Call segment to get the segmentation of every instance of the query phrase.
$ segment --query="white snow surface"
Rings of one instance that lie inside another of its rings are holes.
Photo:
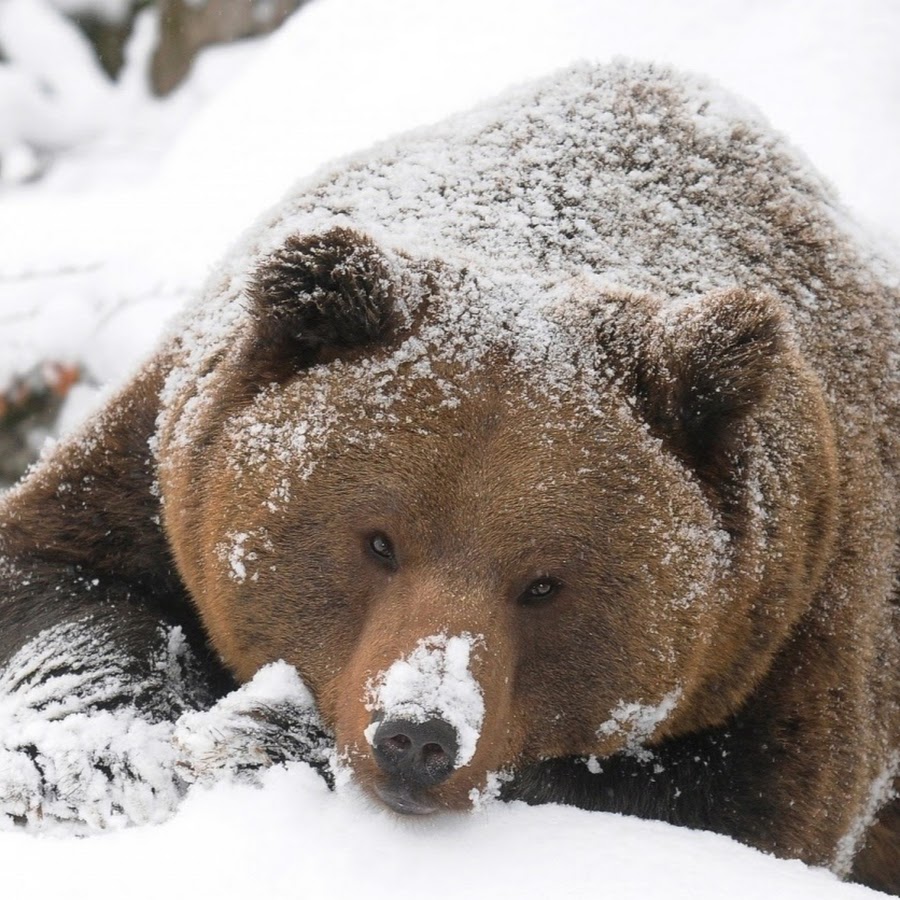
[[[456,767],[466,766],[474,756],[484,716],[483,691],[470,670],[470,659],[479,646],[485,652],[483,637],[464,633],[454,636],[440,634],[421,639],[414,650],[406,657],[395,661],[389,668],[372,679],[367,688],[367,709],[382,716],[385,720],[394,719],[423,722],[433,718],[441,719],[451,725],[457,733],[458,747]],[[376,723],[366,729],[366,736],[370,743],[377,727]]]
[[[269,39],[207,53],[189,83],[164,104],[150,99],[140,78],[154,24],[144,16],[122,81],[113,88],[96,81],[70,34],[37,23],[50,6],[33,0],[0,0],[2,6],[55,42],[53,55],[25,40],[16,66],[0,66],[1,153],[23,174],[33,165],[32,144],[67,145],[42,181],[3,187],[0,196],[0,385],[48,356],[82,361],[96,386],[120,382],[152,346],[167,317],[196,290],[229,242],[291,183],[329,161],[404,128],[425,124],[576,59],[626,55],[671,62],[712,75],[757,105],[800,146],[855,211],[889,241],[900,235],[900,180],[897,176],[900,10],[892,0],[805,3],[801,0],[634,2],[468,0],[438,5],[406,0],[317,0]],[[399,884],[437,886],[443,896],[671,898],[832,898],[876,895],[797,862],[778,861],[722,837],[616,816],[560,808],[486,803],[470,814],[407,822],[372,804],[343,782],[333,794],[307,766],[297,764],[264,774],[261,789],[215,777],[213,788],[194,787],[176,816],[159,826],[130,829],[84,840],[0,833],[3,891],[14,897],[119,897],[199,897],[396,897]],[[209,761],[225,725],[207,718],[204,736],[181,742]],[[277,696],[303,694],[283,671],[270,686]],[[66,420],[72,425],[98,397],[82,392]],[[44,95],[33,85],[60,81],[72,90]],[[17,710],[0,709],[4,741]],[[93,91],[107,98],[105,111],[83,101]],[[73,71],[71,78],[56,75],[62,57]]]

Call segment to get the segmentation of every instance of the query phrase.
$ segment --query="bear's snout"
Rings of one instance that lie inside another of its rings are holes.
[[[488,750],[489,742],[480,741],[485,722],[485,695],[480,679],[484,677],[482,652],[486,644],[483,634],[462,630],[455,634],[442,630],[423,638],[401,634],[393,623],[380,623],[382,627],[370,633],[370,641],[363,640],[354,660],[327,694],[334,704],[334,728],[337,740],[361,785],[397,813],[422,814],[444,809],[461,809],[468,806],[468,795],[482,776],[483,759],[473,764],[479,744]],[[346,696],[361,693],[360,704],[347,704]],[[498,702],[498,722],[502,721],[504,708]],[[389,641],[380,636],[390,633]]]
[[[393,779],[415,788],[427,788],[446,780],[454,769],[458,754],[458,742],[455,729],[448,723],[440,719],[432,718],[424,722],[394,719],[381,722],[373,738],[372,752],[376,762],[382,771]]]

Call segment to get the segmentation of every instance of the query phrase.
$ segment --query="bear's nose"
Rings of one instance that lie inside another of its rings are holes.
[[[431,719],[421,723],[396,719],[382,721],[375,733],[373,741],[373,755],[380,768],[386,773],[408,784],[420,787],[428,787],[444,781],[452,772],[457,758],[458,746],[456,731],[451,725],[440,719]]]

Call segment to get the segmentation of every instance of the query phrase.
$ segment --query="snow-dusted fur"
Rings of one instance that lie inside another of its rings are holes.
[[[286,755],[264,749],[288,721],[300,722],[296,753],[324,765],[326,730],[362,785],[386,801],[397,795],[370,753],[372,701],[430,635],[478,635],[478,650],[463,668],[478,691],[477,738],[441,785],[403,789],[418,809],[462,808],[502,776],[502,796],[623,811],[718,831],[900,891],[889,812],[899,731],[896,514],[900,496],[898,275],[869,249],[826,186],[756,115],[706,82],[659,67],[575,67],[470,113],[343,161],[301,184],[237,246],[143,373],[6,499],[0,513],[5,592],[0,650],[11,667],[25,644],[87,616],[126,672],[121,693],[88,707],[167,726],[177,714],[172,771],[201,779]],[[145,657],[162,622],[182,629],[196,656],[198,684],[167,717],[134,688],[158,668]],[[290,685],[288,714],[246,715],[227,688],[279,658],[299,669],[312,694]],[[40,808],[57,789],[16,765],[23,785],[10,812]],[[63,674],[94,669],[92,650],[61,662]],[[409,571],[382,531],[417,549]]]
[[[190,783],[212,783],[224,777],[252,780],[270,764],[302,759],[328,773],[330,742],[322,731],[310,697],[294,669],[281,662],[262,668],[254,679],[215,703],[197,676],[196,664],[179,628],[161,629],[158,653],[147,676],[137,678],[126,670],[129,662],[104,633],[82,620],[46,629],[17,652],[0,674],[0,828],[19,824],[49,833],[86,834],[102,829],[164,821],[176,808]]]

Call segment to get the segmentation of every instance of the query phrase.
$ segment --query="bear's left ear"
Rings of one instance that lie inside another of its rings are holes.
[[[658,343],[639,368],[636,391],[651,428],[707,482],[721,485],[727,478],[727,470],[733,468],[740,442],[746,437],[739,426],[765,404],[772,394],[806,379],[799,369],[805,368],[790,337],[785,312],[779,301],[769,295],[737,290],[707,296],[698,303],[659,315]]]
[[[254,272],[246,290],[255,327],[255,340],[250,351],[255,376],[261,383],[278,381],[331,355],[378,342],[391,329],[395,315],[396,277],[385,254],[368,238],[348,228],[333,228],[323,233],[289,237],[282,247],[262,260]]]

